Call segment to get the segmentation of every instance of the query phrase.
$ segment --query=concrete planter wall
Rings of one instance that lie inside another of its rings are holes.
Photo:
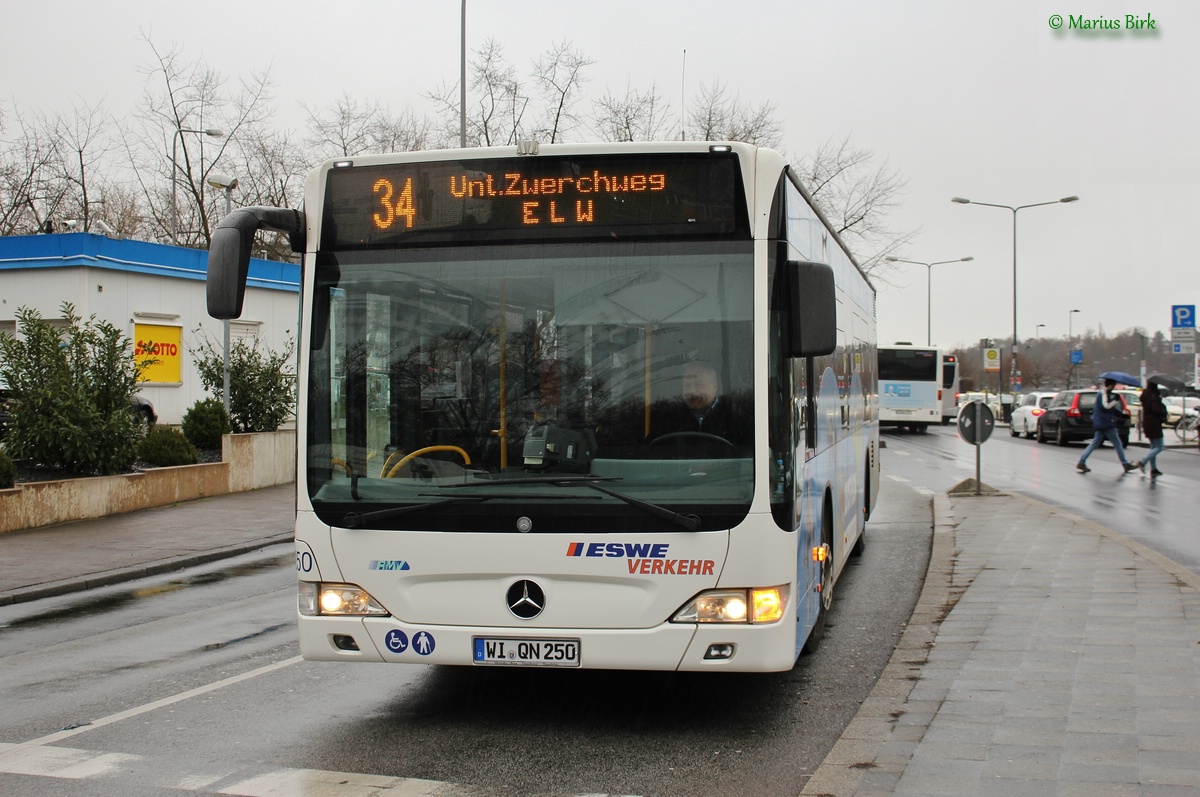
[[[0,490],[0,533],[122,513],[206,497],[245,491],[292,482],[295,477],[295,430],[284,430],[279,432],[224,435],[222,443],[222,462],[153,469],[132,474],[19,484],[10,489]]]

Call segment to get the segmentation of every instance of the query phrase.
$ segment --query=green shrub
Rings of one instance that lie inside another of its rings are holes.
[[[196,464],[199,459],[198,451],[182,432],[170,427],[156,426],[139,443],[137,449],[138,459],[147,464],[160,467]]]
[[[20,337],[0,334],[0,380],[11,390],[9,431],[5,444],[10,457],[78,474],[109,474],[127,471],[132,464],[140,431],[129,406],[147,362],[134,361],[132,341],[109,322],[80,318],[70,303],[63,302],[61,312],[66,324],[59,326],[44,320],[36,310],[23,307],[15,311]]]
[[[0,447],[0,489],[5,489],[13,487],[16,475],[16,468],[14,462],[4,449]]]
[[[231,432],[230,421],[225,411],[222,400],[215,398],[206,398],[196,402],[185,414],[182,420],[182,432],[197,449],[220,449],[222,444],[222,435]]]
[[[289,337],[282,351],[260,350],[257,337],[249,346],[244,340],[234,341],[229,350],[230,395],[229,399],[231,427],[235,433],[274,432],[286,421],[294,417],[296,406],[294,363],[295,341]],[[197,349],[190,349],[203,386],[209,394],[223,399],[224,379],[223,347],[219,348],[201,329],[196,329],[201,336]]]

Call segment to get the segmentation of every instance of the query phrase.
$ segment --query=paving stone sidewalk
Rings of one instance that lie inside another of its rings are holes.
[[[925,797],[1022,797],[1122,795],[1200,795],[1200,577],[1152,550],[1092,522],[1022,496],[994,493],[935,495],[934,549],[923,593],[899,648],[861,711],[802,792],[806,795]]]

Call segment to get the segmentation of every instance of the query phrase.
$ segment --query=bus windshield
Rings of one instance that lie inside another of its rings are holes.
[[[315,271],[307,414],[308,491],[318,515],[331,524],[399,529],[490,530],[497,502],[515,501],[537,513],[534,532],[596,529],[661,530],[672,526],[638,502],[701,518],[700,528],[728,528],[747,512],[753,489],[753,340],[752,243],[744,241],[674,243],[632,242],[413,248],[317,254]],[[696,397],[707,389],[715,394],[711,403]]]

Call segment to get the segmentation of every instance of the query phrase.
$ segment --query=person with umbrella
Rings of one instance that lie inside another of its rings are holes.
[[[1098,392],[1092,411],[1092,421],[1094,432],[1093,440],[1084,451],[1076,467],[1079,472],[1086,473],[1092,470],[1087,466],[1086,461],[1093,451],[1106,439],[1112,444],[1126,473],[1139,467],[1128,461],[1117,430],[1115,413],[1123,412],[1121,398],[1113,392],[1117,384],[1115,376],[1119,372],[1106,372],[1099,376],[1104,379],[1104,388]],[[1121,383],[1139,385],[1141,381],[1126,374],[1119,374]]]
[[[1140,396],[1142,429],[1151,444],[1148,454],[1136,464],[1144,471],[1147,464],[1151,466],[1150,475],[1153,480],[1163,474],[1157,467],[1157,455],[1164,450],[1163,424],[1167,421],[1167,411],[1155,380],[1152,376]]]

